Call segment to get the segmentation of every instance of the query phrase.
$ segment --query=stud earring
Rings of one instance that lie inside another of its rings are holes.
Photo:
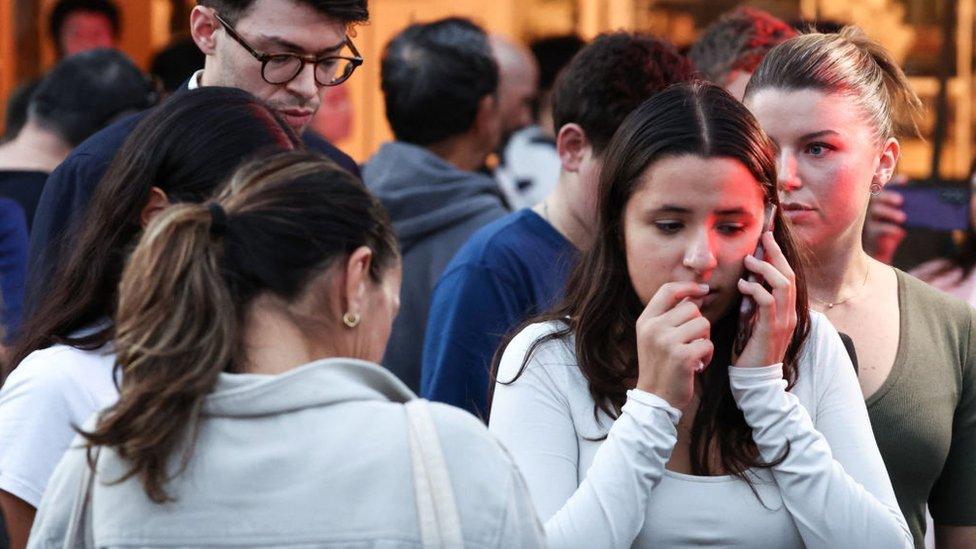
[[[358,326],[361,320],[361,317],[359,313],[350,312],[346,312],[342,317],[343,323],[349,328],[354,328]]]
[[[876,181],[871,184],[870,189],[870,193],[872,196],[876,196],[880,194],[881,193],[883,189],[883,185],[882,185]]]

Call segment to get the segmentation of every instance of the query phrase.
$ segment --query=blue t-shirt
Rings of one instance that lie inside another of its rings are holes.
[[[423,397],[461,407],[486,420],[488,416],[487,399],[490,386],[490,367],[493,356],[503,337],[530,317],[547,309],[562,297],[566,281],[579,256],[577,249],[545,220],[529,208],[506,216],[480,229],[458,251],[439,280],[432,298],[423,353],[421,392]]]

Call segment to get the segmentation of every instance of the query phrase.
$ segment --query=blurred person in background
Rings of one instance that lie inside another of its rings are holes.
[[[518,177],[514,172],[515,166],[511,165],[505,155],[511,140],[534,123],[534,108],[538,89],[539,69],[530,49],[499,35],[492,35],[490,39],[492,51],[499,68],[498,98],[502,129],[502,134],[497,150],[497,164],[494,168],[493,175],[504,195],[510,209],[516,210],[536,203],[541,197],[532,198],[528,188],[519,182]]]
[[[456,408],[422,402],[380,364],[399,300],[400,264],[393,227],[381,205],[357,178],[318,155],[293,152],[260,159],[241,168],[211,202],[175,205],[148,226],[121,278],[115,346],[122,380],[119,401],[87,424],[55,472],[40,508],[29,547],[76,546],[89,531],[90,545],[228,547],[465,547],[508,549],[544,547],[543,534],[524,483],[507,453],[473,417]],[[86,503],[85,511],[73,523],[70,510]]]
[[[142,120],[131,133],[94,194],[90,209],[74,230],[78,233],[35,311],[26,318],[20,337],[16,341],[0,394],[0,504],[13,548],[24,546],[38,505],[52,472],[75,435],[74,428],[83,424],[93,413],[114,403],[118,396],[114,345],[118,287],[125,261],[149,221],[172,204],[203,201],[246,158],[267,150],[289,150],[302,146],[294,134],[274,112],[245,91],[229,88],[210,87],[173,97]]]
[[[26,122],[28,109],[31,98],[41,81],[40,77],[29,80],[18,85],[12,92],[8,98],[4,118],[4,132],[3,137],[0,143],[9,141],[16,137]]]
[[[310,128],[332,143],[340,143],[349,138],[352,134],[355,115],[348,85],[340,85],[328,88],[322,99],[322,105],[312,122]]]
[[[500,146],[504,147],[515,132],[535,122],[533,108],[537,98],[539,75],[539,68],[529,49],[500,35],[491,35],[490,42],[492,53],[498,66],[499,76],[497,92],[499,115],[501,119],[502,131],[500,139]]]
[[[794,28],[764,11],[755,8],[743,7],[726,13],[704,30],[694,43],[689,53],[689,57],[701,76],[711,82],[723,87],[735,97],[741,100],[750,77],[764,57],[773,47],[797,34]]]
[[[516,96],[522,99],[514,105],[519,108],[515,120],[530,119],[533,123],[512,133],[501,145],[500,164],[494,173],[511,209],[516,210],[533,206],[540,202],[552,191],[558,180],[561,164],[556,148],[552,117],[552,88],[557,74],[584,44],[577,36],[559,36],[533,42],[531,52],[535,69],[530,72],[525,50],[516,46],[511,47],[509,55],[499,58],[501,81],[512,80],[512,75],[506,76],[506,71],[517,74],[522,73],[522,83],[517,86],[520,91]],[[521,110],[524,102],[530,99],[530,76],[536,76],[537,88],[532,91],[532,111],[527,115]]]
[[[115,3],[110,0],[59,0],[55,5],[49,17],[49,31],[59,59],[92,49],[117,47],[121,32],[119,12]]]
[[[358,165],[347,155],[314,133],[302,133],[320,106],[324,90],[347,80],[362,62],[348,34],[353,26],[368,20],[367,0],[198,0],[189,20],[191,37],[206,57],[203,66],[177,92],[211,86],[235,87],[248,92],[269,105],[302,137],[308,147],[324,153],[353,174],[359,174]],[[125,139],[145,113],[118,122],[93,136],[74,151],[48,178],[39,203],[31,236],[25,309],[30,311],[46,291],[46,286],[56,265],[62,260],[62,242],[71,242],[66,229],[84,214],[96,186]]]
[[[32,224],[35,211],[47,176],[85,139],[120,118],[153,106],[159,95],[150,79],[124,54],[115,50],[101,49],[88,51],[65,58],[44,76],[29,101],[26,123],[15,139],[0,146],[0,196],[14,199],[22,206],[27,217],[28,229]]]
[[[150,65],[150,73],[161,80],[164,92],[168,95],[173,93],[189,80],[191,76],[203,67],[206,57],[190,36],[185,36],[175,40],[154,55]]]
[[[524,320],[547,309],[561,298],[565,282],[581,251],[591,247],[596,216],[595,197],[605,149],[624,118],[643,101],[672,84],[691,80],[693,73],[690,63],[667,42],[648,36],[620,32],[600,36],[578,53],[557,79],[553,92],[554,120],[559,126],[557,148],[562,167],[555,190],[540,204],[513,213],[481,229],[468,240],[448,265],[433,294],[423,357],[422,396],[464,408],[487,420],[491,360],[503,336],[521,324]]]
[[[926,504],[934,517],[936,547],[973,549],[976,537],[976,348],[976,309],[870,257],[861,241],[870,197],[890,183],[900,155],[900,137],[917,137],[921,102],[891,54],[854,26],[835,34],[810,33],[794,37],[771,50],[756,69],[746,88],[745,103],[777,146],[780,199],[798,240],[810,251],[805,259],[810,308],[826,315],[836,328],[852,337],[859,365],[857,374],[877,443],[917,548],[924,548]]]
[[[498,94],[498,70],[485,31],[467,19],[449,18],[407,27],[386,46],[381,65],[381,83],[385,101],[386,115],[396,140],[385,144],[368,160],[363,169],[364,181],[388,210],[403,254],[403,278],[400,313],[395,322],[383,363],[415,392],[420,384],[421,357],[431,295],[438,279],[455,252],[476,230],[508,213],[495,180],[479,171],[502,137]]]

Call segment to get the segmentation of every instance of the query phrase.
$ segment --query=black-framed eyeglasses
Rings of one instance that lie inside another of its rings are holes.
[[[336,86],[347,80],[358,66],[363,63],[363,59],[350,38],[346,35],[344,44],[348,46],[353,56],[344,56],[332,55],[320,57],[290,53],[270,54],[257,51],[226,21],[215,11],[214,16],[232,38],[262,64],[262,77],[268,84],[277,85],[288,83],[300,74],[306,64],[310,63],[314,65],[314,79],[319,86]]]

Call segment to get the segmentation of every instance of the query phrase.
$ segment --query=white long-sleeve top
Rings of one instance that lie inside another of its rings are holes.
[[[913,545],[877,447],[852,364],[834,327],[819,313],[811,312],[811,332],[799,358],[797,384],[787,393],[780,364],[762,368],[730,368],[730,384],[764,461],[775,461],[790,443],[788,458],[774,468],[749,471],[756,493],[743,480],[730,476],[703,477],[674,473],[665,468],[675,443],[680,412],[658,396],[631,389],[620,416],[615,422],[602,413],[594,415],[594,402],[576,360],[572,339],[550,341],[537,346],[520,377],[511,384],[496,384],[488,429],[509,449],[526,480],[551,547],[690,547],[711,546],[761,548],[822,547],[895,548]],[[506,347],[497,379],[505,382],[515,378],[532,343],[560,327],[556,322],[529,325]]]

